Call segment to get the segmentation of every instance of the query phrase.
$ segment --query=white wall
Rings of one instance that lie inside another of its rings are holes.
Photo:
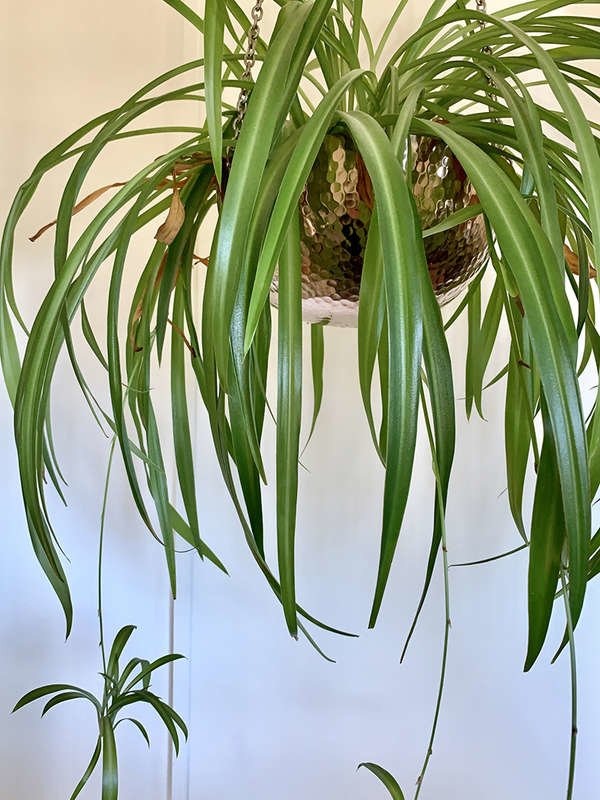
[[[385,796],[369,774],[354,772],[360,760],[377,760],[393,771],[410,794],[424,754],[435,701],[444,619],[439,573],[405,665],[397,661],[422,580],[431,520],[432,485],[425,443],[420,442],[411,503],[378,629],[365,631],[376,567],[382,472],[370,444],[357,387],[355,331],[327,330],[325,403],[314,440],[304,456],[298,532],[299,596],[317,616],[361,634],[357,641],[318,635],[318,640],[337,663],[324,663],[305,642],[295,643],[286,634],[279,609],[251,562],[217,473],[203,413],[197,419],[199,488],[205,536],[230,568],[230,579],[188,556],[180,557],[181,593],[175,609],[176,648],[191,658],[175,671],[177,707],[191,725],[192,737],[176,766],[174,798],[187,799],[343,797],[359,800]],[[62,707],[40,722],[38,707],[8,716],[17,697],[37,684],[64,680],[97,688],[99,669],[94,586],[98,520],[107,443],[92,425],[65,366],[55,397],[54,414],[58,444],[69,482],[69,510],[52,503],[58,532],[69,558],[76,613],[74,633],[65,646],[59,608],[32,555],[21,509],[8,403],[1,397],[0,466],[6,559],[0,568],[0,640],[4,680],[0,685],[1,800],[62,800],[68,796],[93,747],[93,724],[88,709]],[[531,675],[521,673],[525,644],[526,558],[521,554],[512,559],[452,572],[452,633],[447,687],[437,743],[422,799],[552,800],[564,797],[569,737],[569,678],[566,658],[549,667],[550,648]],[[40,154],[77,125],[114,104],[161,70],[196,52],[197,42],[168,7],[139,0],[90,0],[85,5],[59,0],[44,5],[25,0],[5,8],[1,34],[1,216],[8,210],[9,197]],[[486,395],[487,422],[466,423],[458,400],[459,440],[448,524],[451,561],[485,557],[519,544],[507,511],[502,445],[503,389],[499,384]],[[138,523],[119,470],[111,494],[106,571],[106,622],[109,632],[130,621],[139,625],[132,652],[156,657],[167,650],[169,604],[162,553]],[[595,683],[600,656],[594,616],[600,609],[600,589],[593,584],[578,633],[581,707],[577,800],[596,799],[600,773],[597,757],[599,702]],[[51,271],[51,238],[31,246],[26,236],[54,215],[63,172],[48,180],[21,226],[17,253],[19,298],[32,312]],[[156,726],[150,756],[141,740],[121,728],[122,798],[166,799],[166,738]],[[114,148],[89,183],[91,188],[128,175],[167,142]],[[464,330],[453,332],[457,394],[461,395]],[[386,16],[382,3],[368,9],[375,26]],[[273,522],[273,497],[268,491],[266,517]],[[555,620],[552,642],[561,635],[561,621]],[[275,465],[271,446],[267,458],[271,476]],[[96,784],[83,797],[98,797]]]

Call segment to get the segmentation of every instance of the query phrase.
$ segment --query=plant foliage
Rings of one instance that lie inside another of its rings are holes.
[[[195,455],[190,434],[189,378],[206,409],[218,462],[253,558],[282,606],[290,634],[308,633],[307,622],[334,631],[297,604],[294,553],[303,389],[298,200],[324,138],[334,125],[346,128],[361,153],[373,184],[376,209],[366,252],[358,328],[359,375],[366,415],[385,469],[380,558],[370,622],[375,626],[387,584],[409,495],[420,407],[428,403],[437,484],[431,545],[421,607],[439,556],[455,446],[455,395],[446,329],[464,314],[468,316],[467,409],[481,412],[487,367],[502,324],[511,332],[503,370],[494,380],[506,380],[506,459],[508,499],[517,530],[529,546],[529,639],[525,668],[533,666],[545,641],[561,574],[573,629],[581,615],[587,582],[600,571],[600,533],[592,537],[591,508],[600,484],[600,413],[597,402],[584,414],[579,379],[586,367],[598,373],[600,351],[593,280],[600,240],[600,126],[587,120],[580,102],[599,103],[600,20],[554,0],[533,0],[487,16],[460,2],[433,0],[418,30],[384,58],[406,3],[398,3],[380,44],[373,43],[358,0],[277,0],[281,12],[271,38],[257,43],[259,67],[255,85],[242,76],[244,36],[251,22],[236,1],[208,2],[204,19],[180,0],[164,0],[204,35],[205,59],[188,62],[156,78],[121,105],[80,128],[42,158],[16,196],[5,227],[0,261],[0,357],[14,413],[20,475],[29,529],[36,556],[58,595],[70,628],[72,612],[68,582],[45,499],[47,478],[62,492],[51,429],[52,385],[59,356],[66,350],[89,408],[115,432],[133,497],[144,524],[163,544],[173,592],[176,588],[175,534],[181,534],[204,556],[217,560],[201,539],[195,488]],[[478,278],[445,325],[428,279],[421,224],[405,177],[404,153],[412,133],[443,139],[457,156],[477,191],[480,203],[465,213],[486,215],[494,288],[487,303]],[[143,129],[143,115],[184,100],[206,105],[206,124],[180,127],[180,142],[121,185],[75,238],[70,223],[83,184],[105,146],[118,140],[178,128]],[[23,321],[13,290],[13,245],[19,219],[47,172],[69,160],[73,164],[55,225],[54,276],[30,327]],[[277,570],[265,558],[262,487],[266,479],[262,441],[269,405],[277,409]],[[79,365],[71,331],[78,325],[107,377],[111,408],[99,407]],[[126,310],[122,290],[131,239],[142,228],[153,232],[162,223]],[[103,331],[92,330],[84,307],[101,265],[112,271]],[[171,370],[172,442],[159,427],[152,388],[154,372],[162,366]],[[268,288],[279,265],[280,301],[276,327],[277,399],[269,404],[265,389],[273,332]],[[198,231],[211,209],[218,211],[201,299],[194,293]],[[323,392],[323,328],[312,329],[315,414]],[[166,450],[174,452],[183,513],[170,497],[164,467]],[[234,137],[232,100],[243,87],[252,91],[239,138]],[[523,513],[524,484],[529,471],[535,471],[535,501],[530,523]],[[375,420],[370,393],[378,365],[382,420]],[[25,353],[18,352],[16,326],[27,333]]]

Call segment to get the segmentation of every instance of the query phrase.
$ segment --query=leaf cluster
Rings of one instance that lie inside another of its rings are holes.
[[[73,800],[79,795],[101,761],[102,767],[102,800],[116,800],[118,793],[118,763],[115,733],[119,724],[126,722],[133,724],[150,747],[150,738],[144,725],[136,718],[122,716],[121,712],[135,704],[145,704],[153,708],[163,722],[178,754],[181,732],[187,740],[188,731],[185,723],[172,707],[150,690],[152,676],[159,669],[184,657],[177,654],[168,654],[151,662],[140,658],[132,658],[121,668],[120,661],[125,647],[135,629],[131,624],[122,628],[116,635],[109,653],[105,672],[101,673],[103,680],[103,692],[100,698],[88,691],[70,684],[51,684],[42,686],[27,693],[15,704],[14,712],[37,700],[49,697],[42,710],[42,716],[62,703],[74,700],[85,700],[93,706],[98,726],[98,737],[90,760],[82,776],[70,797]]]

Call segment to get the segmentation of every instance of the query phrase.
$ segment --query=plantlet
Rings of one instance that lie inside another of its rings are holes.
[[[150,683],[153,673],[159,668],[183,657],[176,654],[168,654],[152,662],[134,657],[121,670],[119,662],[124,649],[135,627],[126,625],[116,635],[102,676],[104,683],[103,695],[98,698],[85,689],[68,684],[53,684],[42,686],[24,695],[15,706],[16,711],[37,700],[51,696],[44,705],[42,716],[55,707],[65,702],[82,699],[90,702],[96,714],[98,726],[98,738],[88,766],[70,797],[73,800],[79,795],[101,761],[102,767],[102,800],[116,800],[118,793],[118,761],[115,735],[118,725],[124,722],[130,722],[137,728],[150,747],[150,739],[144,726],[137,718],[120,716],[125,709],[129,713],[129,706],[139,703],[150,705],[162,719],[177,753],[179,749],[179,729],[187,739],[187,727],[179,715],[165,702],[150,690]]]

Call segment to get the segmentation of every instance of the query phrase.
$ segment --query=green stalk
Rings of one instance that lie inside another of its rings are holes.
[[[575,642],[572,615],[568,595],[568,588],[566,568],[563,563],[560,572],[560,577],[562,589],[562,596],[564,602],[569,646],[571,686],[571,725],[569,771],[567,791],[567,800],[572,800],[573,795],[576,761],[576,754],[578,730],[578,725],[577,721],[578,711],[577,670]]]
[[[103,556],[104,540],[108,494],[110,477],[117,438],[115,435],[111,441],[106,476],[104,486],[100,522],[99,544],[98,549],[97,580],[97,590],[100,645],[102,657],[103,673],[107,673],[107,663],[104,634],[103,613]]]
[[[439,683],[434,717],[429,741],[423,765],[417,780],[414,800],[418,800],[426,773],[433,751],[433,746],[437,730],[445,684],[451,624],[450,592],[449,569],[445,519],[441,480],[437,463],[435,440],[422,382],[420,388],[421,401],[431,453],[436,485],[436,491],[440,513],[441,545],[443,562],[444,602],[445,619],[443,649]]]

